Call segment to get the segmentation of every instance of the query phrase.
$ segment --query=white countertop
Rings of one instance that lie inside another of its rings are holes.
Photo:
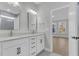
[[[18,38],[23,38],[27,37],[25,38],[35,36],[40,35],[45,33],[37,33],[35,34],[27,34],[15,36],[7,37],[0,37],[0,43],[2,41],[13,40],[17,39]]]

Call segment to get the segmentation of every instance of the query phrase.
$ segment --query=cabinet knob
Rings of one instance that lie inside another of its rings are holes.
[[[34,48],[35,48],[35,46],[31,47]]]

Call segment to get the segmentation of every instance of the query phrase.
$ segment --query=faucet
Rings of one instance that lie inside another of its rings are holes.
[[[33,29],[32,31],[32,35],[33,34],[37,33],[37,31]]]
[[[13,34],[12,30],[10,30],[10,36],[14,35]]]

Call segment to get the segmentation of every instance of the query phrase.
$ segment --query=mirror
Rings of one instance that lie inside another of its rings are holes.
[[[0,30],[14,30],[14,20],[16,20],[18,14],[14,14],[3,10],[0,10]]]
[[[35,10],[30,9],[30,11],[29,9],[27,13],[28,23],[28,29],[30,33],[36,33],[37,31],[37,12],[33,11]]]

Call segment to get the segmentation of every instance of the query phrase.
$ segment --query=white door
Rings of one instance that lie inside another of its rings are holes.
[[[78,30],[77,32],[78,29],[78,27],[77,24],[78,26],[77,21],[77,10],[76,3],[72,3],[69,9],[69,55],[72,56],[78,56],[78,40],[77,40],[71,37],[77,37],[78,35],[77,36]]]

